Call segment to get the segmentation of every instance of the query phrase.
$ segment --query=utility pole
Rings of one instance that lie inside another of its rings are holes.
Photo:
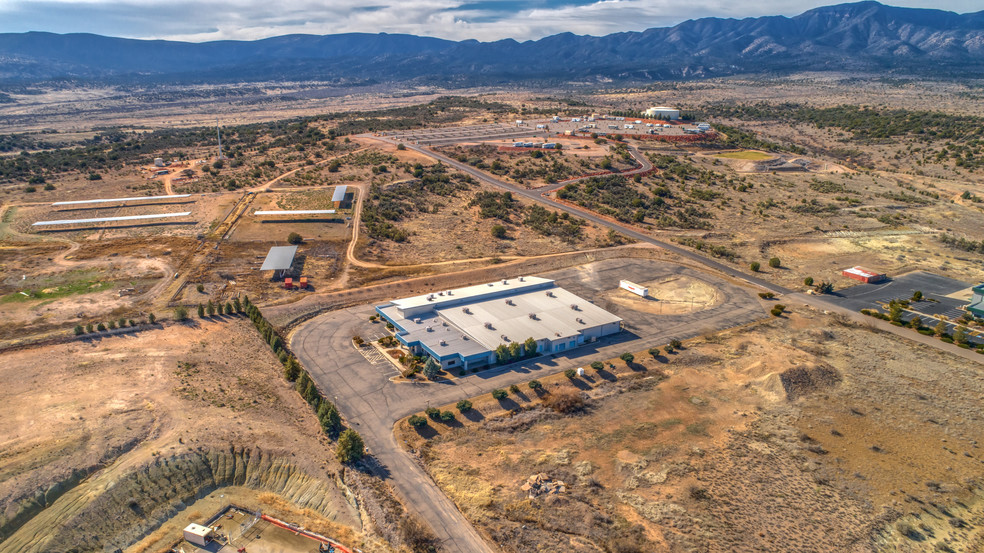
[[[216,118],[216,125],[218,144],[218,159],[220,160],[224,159],[222,151],[221,134],[219,124],[219,120],[220,119]]]

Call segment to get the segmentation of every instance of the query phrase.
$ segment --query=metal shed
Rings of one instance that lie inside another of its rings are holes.
[[[272,247],[269,251],[260,269],[262,271],[270,270],[284,272],[291,268],[298,246],[282,246],[280,247]]]

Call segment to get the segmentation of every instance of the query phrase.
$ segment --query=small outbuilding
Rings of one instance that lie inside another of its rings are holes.
[[[336,208],[340,208],[347,202],[348,198],[348,188],[346,184],[341,186],[336,186],[333,192],[332,199],[333,204]]]
[[[183,530],[183,536],[186,541],[195,545],[205,547],[212,539],[212,529],[198,524],[191,523]]]
[[[866,283],[876,283],[885,281],[887,279],[887,275],[883,273],[879,273],[857,266],[841,271],[843,276]]]
[[[281,278],[292,267],[294,259],[298,246],[278,246],[270,249],[260,269],[262,271],[275,271]]]

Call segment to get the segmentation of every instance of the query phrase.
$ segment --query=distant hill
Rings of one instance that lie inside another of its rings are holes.
[[[0,81],[8,83],[60,79],[184,82],[324,79],[351,82],[421,81],[468,84],[537,80],[549,81],[606,79],[645,80],[712,77],[744,73],[843,70],[890,72],[931,76],[979,76],[984,66],[984,12],[961,14],[937,10],[901,8],[870,1],[816,8],[794,17],[776,16],[740,19],[707,18],[687,21],[672,27],[594,37],[564,33],[533,41],[460,42],[418,36],[385,34],[289,35],[254,41],[221,41],[201,43],[123,39],[88,34],[16,33],[0,34]]]

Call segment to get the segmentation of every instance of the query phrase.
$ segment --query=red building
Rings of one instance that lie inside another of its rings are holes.
[[[885,274],[875,272],[861,267],[856,266],[842,271],[842,275],[865,283],[876,283],[881,282],[887,279],[887,275]]]

